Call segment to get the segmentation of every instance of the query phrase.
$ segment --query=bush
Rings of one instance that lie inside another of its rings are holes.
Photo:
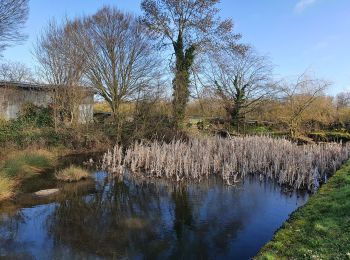
[[[22,112],[20,116],[19,116],[17,120],[22,122],[22,123],[40,128],[43,127],[52,127],[53,125],[53,113],[51,108],[47,107],[42,107],[31,104],[27,104],[22,108]]]
[[[60,171],[56,174],[56,178],[61,181],[72,182],[74,182],[82,180],[87,178],[91,175],[88,172],[80,167],[78,167],[71,165],[71,166],[65,169]]]

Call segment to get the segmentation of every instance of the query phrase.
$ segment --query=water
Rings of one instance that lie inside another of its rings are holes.
[[[176,185],[161,181],[152,181],[110,178],[103,172],[95,172],[93,181],[64,185],[60,194],[54,197],[40,200],[28,195],[18,199],[15,203],[0,207],[0,257],[22,259],[157,259],[248,259],[254,256],[264,244],[270,240],[275,232],[294,210],[306,202],[308,195],[301,193],[283,193],[278,185],[270,181],[259,182],[255,177],[233,187],[225,185],[217,180],[206,181],[198,184]]]

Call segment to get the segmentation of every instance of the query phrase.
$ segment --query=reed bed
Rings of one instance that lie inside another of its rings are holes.
[[[148,143],[137,142],[123,152],[123,148],[117,145],[103,156],[102,168],[112,173],[122,172],[125,167],[133,174],[145,177],[151,177],[172,179],[178,181],[193,180],[200,181],[211,176],[217,176],[223,179],[227,184],[231,185],[243,179],[250,174],[257,174],[262,178],[269,178],[277,180],[279,184],[287,185],[298,189],[303,188],[314,190],[330,175],[334,173],[350,156],[350,145],[345,145],[332,143],[316,145],[307,145],[299,146],[287,140],[256,136],[238,137],[227,139],[215,137],[202,139],[198,138],[185,141],[174,140],[170,143],[160,142]]]

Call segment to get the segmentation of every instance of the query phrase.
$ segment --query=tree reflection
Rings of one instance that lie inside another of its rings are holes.
[[[185,188],[182,184],[179,188],[174,188],[172,195],[173,202],[174,200],[175,207],[174,212],[175,210],[174,229],[175,230],[177,237],[179,241],[182,237],[185,226],[190,227],[192,224],[192,209],[190,203],[189,198],[186,187]]]
[[[201,207],[207,208],[205,197],[209,195],[205,187],[198,187],[190,192],[188,186],[184,185],[161,184],[142,181],[127,180],[122,181],[115,179],[111,181],[106,180],[96,187],[97,192],[86,197],[78,197],[74,196],[59,204],[50,220],[50,230],[57,245],[63,244],[77,251],[81,251],[91,255],[111,258],[120,257],[135,257],[142,256],[153,258],[172,257],[176,258],[188,256],[199,257],[209,257],[213,248],[219,246],[223,249],[228,248],[228,233],[235,235],[242,225],[241,221],[233,219],[231,223],[223,224],[219,217],[222,212],[209,213],[205,222],[198,221]],[[195,209],[192,201],[194,197],[197,201]]]
[[[127,183],[116,180],[110,182],[105,182],[97,187],[98,192],[86,197],[74,197],[67,200],[59,205],[52,216],[50,229],[55,238],[56,243],[63,243],[80,250],[101,256],[108,257],[132,256],[137,252],[141,252],[149,250],[147,244],[151,241],[159,239],[159,227],[162,221],[162,214],[160,206],[160,197],[158,192],[153,184],[141,186],[135,183]]]
[[[261,185],[253,180],[247,181],[243,188],[231,188],[211,180],[198,184],[174,184],[168,181],[112,178],[102,174],[103,178],[98,178],[94,181],[61,187],[61,196],[56,197],[54,203],[50,200],[45,204],[31,208],[35,200],[24,200],[23,203],[29,208],[21,210],[14,210],[15,214],[10,215],[2,214],[8,218],[0,218],[0,252],[8,252],[0,256],[12,256],[9,252],[16,256],[26,254],[34,258],[79,259],[100,258],[154,258],[158,259],[171,258],[175,259],[229,257],[236,256],[238,249],[233,246],[241,243],[238,233],[252,223],[249,219],[257,218],[264,207],[267,199],[276,204],[276,198],[289,199],[268,183]],[[43,244],[48,251],[41,255]],[[30,236],[26,235],[29,229],[34,233]]]
[[[14,246],[20,246],[20,244],[16,242],[16,238],[18,233],[18,231],[20,224],[24,223],[25,219],[21,211],[14,210],[11,208],[5,213],[0,214],[0,258],[5,256],[8,257],[14,250]]]

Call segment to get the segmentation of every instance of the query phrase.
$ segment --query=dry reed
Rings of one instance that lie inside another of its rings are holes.
[[[262,178],[266,177],[277,180],[280,184],[284,184],[298,189],[303,187],[313,191],[319,187],[319,183],[324,181],[326,177],[334,173],[350,156],[350,145],[344,145],[332,143],[316,145],[307,145],[299,146],[285,139],[276,139],[268,137],[248,136],[250,137],[237,137],[230,139],[214,138],[192,139],[188,141],[173,141],[169,143],[162,143],[156,142],[148,144],[136,142],[123,153],[123,148],[117,145],[103,156],[102,168],[112,173],[122,172],[124,168],[128,168],[133,174],[145,177],[152,177],[173,179],[177,181],[188,180],[195,180],[199,181],[212,175],[221,177],[226,183],[230,185],[244,178],[249,174],[257,174]]]

